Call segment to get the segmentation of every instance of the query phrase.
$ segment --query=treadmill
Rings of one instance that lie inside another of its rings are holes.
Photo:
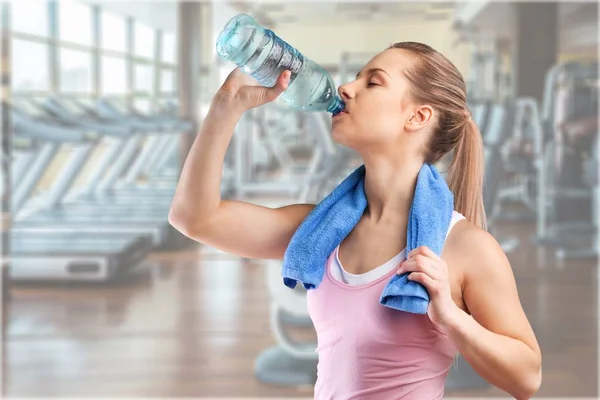
[[[178,134],[191,132],[194,128],[193,123],[165,113],[159,113],[151,115],[144,115],[132,108],[101,98],[97,105],[98,114],[124,124],[134,123],[140,121],[156,124],[161,127],[162,134],[146,147],[145,159],[129,170],[125,179],[119,183],[115,181],[113,186],[108,189],[113,191],[120,196],[132,194],[136,196],[149,189],[154,194],[158,192],[167,193],[171,198],[177,183],[177,177],[156,178],[156,172],[161,170],[168,161],[171,156],[175,155],[179,146]],[[143,176],[149,178],[147,183],[133,186],[129,185]]]
[[[155,211],[155,216],[159,211],[165,220],[170,206],[176,183],[175,179],[154,184],[141,190],[137,180],[140,172],[144,165],[152,161],[152,156],[157,153],[161,156],[168,151],[175,152],[179,141],[173,139],[174,126],[188,126],[177,121],[157,124],[150,118],[135,117],[129,120],[119,121],[112,119],[107,119],[113,123],[138,129],[146,129],[144,137],[155,132],[161,132],[146,138],[146,142],[139,150],[142,139],[131,138],[118,147],[111,170],[103,176],[95,174],[89,179],[85,190],[71,197],[69,204],[70,208],[88,207],[91,202],[96,203],[101,202],[104,207],[117,207],[120,212],[126,207],[135,203],[136,211],[142,209]],[[103,116],[96,114],[80,105],[77,111],[77,105],[63,101],[63,108],[60,117],[68,121],[82,121],[88,118],[108,120]],[[171,146],[165,151],[164,135]],[[117,188],[119,180],[124,181],[125,187]]]
[[[117,205],[99,202],[92,199],[82,199],[78,206],[64,201],[65,195],[74,182],[78,172],[82,169],[88,157],[77,157],[75,161],[67,164],[50,193],[42,198],[43,202],[34,206],[34,210],[27,213],[25,217],[18,219],[18,225],[14,228],[21,232],[73,232],[84,234],[99,232],[104,234],[117,233],[123,233],[141,235],[151,235],[153,246],[160,247],[165,246],[169,241],[171,228],[166,217],[164,206],[160,209],[143,207],[138,203],[121,204]],[[78,127],[80,129],[91,128],[109,133],[112,142],[99,161],[89,173],[90,180],[94,180],[104,172],[99,171],[110,167],[111,162],[114,157],[114,150],[122,147],[121,143],[132,135],[137,133],[129,128],[108,125],[102,126],[103,121],[81,118],[70,121],[66,118],[61,118],[60,122],[54,119],[55,123]],[[34,102],[29,101],[27,111],[24,115],[29,118],[42,115],[45,121],[53,120],[47,110],[43,110]],[[99,140],[96,145],[101,145]]]
[[[100,100],[95,108],[73,100],[71,105],[80,109],[79,114],[92,116],[109,120],[124,126],[142,127],[146,130],[147,136],[146,142],[139,153],[136,153],[138,147],[124,147],[119,155],[120,164],[121,168],[101,181],[95,182],[94,196],[99,197],[113,197],[124,198],[128,201],[134,200],[153,201],[158,198],[162,201],[171,201],[176,184],[176,178],[166,180],[152,181],[139,185],[140,176],[148,173],[151,167],[161,163],[162,159],[174,153],[177,149],[179,141],[175,135],[186,129],[191,129],[192,123],[171,117],[160,116],[156,118],[142,115],[133,111],[129,114],[125,114],[125,107],[115,105],[105,100]]]
[[[123,124],[142,122],[160,124],[163,133],[162,138],[158,140],[147,150],[150,154],[145,162],[138,164],[130,169],[124,179],[119,182],[115,181],[113,186],[106,190],[118,198],[138,198],[138,196],[167,196],[170,203],[176,187],[178,178],[178,167],[165,172],[168,164],[176,154],[180,142],[172,134],[189,133],[194,133],[195,125],[190,121],[184,120],[176,116],[177,108],[172,102],[168,102],[159,108],[158,112],[151,115],[146,115],[117,102],[101,99],[97,104],[97,114],[101,116]],[[232,171],[227,169],[227,165],[224,166],[221,189],[222,198],[228,197],[233,191],[234,181]],[[148,182],[135,185],[130,184],[137,181],[144,181],[145,176]]]
[[[109,281],[125,275],[139,265],[151,249],[151,238],[147,235],[120,233],[103,234],[98,232],[91,232],[87,234],[66,231],[30,232],[18,230],[22,222],[17,213],[10,233],[11,241],[11,252],[9,258],[9,276],[16,281]],[[71,157],[76,158],[85,152],[97,142],[97,136],[87,131],[65,124],[61,124],[43,117],[33,118],[12,103],[11,110],[14,134],[17,141],[24,137],[43,144],[48,151],[40,151],[40,155],[45,155],[40,161],[36,159],[33,167],[26,171],[18,187],[29,196],[42,178],[47,167],[60,146],[67,145],[75,148]],[[19,201],[24,204],[26,197],[21,197]],[[13,206],[23,208],[18,203]],[[19,146],[14,149],[19,152]]]
[[[118,135],[119,140],[111,145],[100,162],[94,169],[84,189],[70,198],[74,199],[92,201],[100,199],[104,203],[109,203],[113,196],[110,192],[121,176],[142,164],[146,158],[148,147],[155,147],[155,140],[142,146],[141,151],[136,155],[143,140],[151,141],[159,135],[148,136],[156,131],[160,132],[165,128],[148,121],[133,122],[128,124],[99,116],[66,99],[51,98],[38,105],[44,110],[60,120],[77,125],[88,126],[99,121],[107,126],[116,125],[124,130],[133,130],[138,134],[132,135],[127,133]],[[142,201],[138,198],[127,200],[135,200],[137,207],[147,208],[148,205],[156,206],[157,197],[154,196],[143,200],[149,200],[151,204],[147,201]],[[164,207],[164,202],[171,199],[170,195],[161,199],[161,207]],[[79,204],[75,202],[70,204],[76,208]],[[130,183],[135,186],[135,179]],[[171,142],[178,143],[168,138]]]
[[[93,194],[86,194],[98,202],[117,205],[134,203],[143,208],[153,208],[166,220],[177,183],[176,177],[156,180],[148,174],[146,182],[140,177],[149,164],[166,163],[169,155],[174,155],[178,147],[179,141],[175,136],[183,130],[190,130],[193,126],[190,122],[166,115],[155,117],[140,114],[134,111],[125,115],[125,107],[101,100],[95,109],[80,103],[78,106],[86,109],[85,114],[108,119],[126,126],[152,125],[156,127],[155,132],[160,132],[148,138],[138,155],[135,147],[124,148],[119,156],[119,166],[129,166],[129,168],[123,167],[103,180],[95,182]],[[70,202],[70,206],[77,208],[83,205],[82,197],[77,197],[74,201]]]

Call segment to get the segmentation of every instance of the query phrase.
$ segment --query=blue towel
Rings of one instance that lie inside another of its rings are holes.
[[[321,201],[305,219],[293,235],[284,256],[282,271],[283,280],[285,285],[293,289],[299,280],[307,290],[317,288],[323,278],[327,260],[333,250],[340,244],[359,222],[367,205],[364,187],[365,168],[363,164],[337,186],[328,196]],[[407,254],[417,247],[426,246],[440,256],[454,208],[454,197],[443,178],[432,164],[424,164],[419,173],[409,216],[406,251]],[[420,283],[408,280],[406,273],[401,275],[394,274],[382,292],[380,303],[385,306],[402,311],[420,314],[426,314],[429,301],[429,296],[424,286]]]

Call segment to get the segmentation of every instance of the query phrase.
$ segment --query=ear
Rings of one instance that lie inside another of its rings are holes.
[[[428,105],[422,105],[415,108],[406,122],[405,127],[406,132],[413,132],[421,129],[425,127],[433,118],[433,108]]]

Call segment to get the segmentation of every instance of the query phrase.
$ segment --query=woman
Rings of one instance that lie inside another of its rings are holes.
[[[346,105],[345,111],[333,117],[332,136],[339,143],[354,149],[360,154],[366,167],[365,188],[368,205],[360,221],[329,258],[326,277],[318,288],[308,291],[308,306],[317,332],[319,360],[315,399],[438,399],[443,397],[445,379],[457,350],[484,379],[518,399],[529,399],[539,388],[541,381],[541,352],[531,327],[521,306],[510,264],[498,243],[487,231],[482,200],[483,152],[481,136],[467,109],[465,84],[459,70],[440,53],[421,43],[403,42],[394,45],[374,57],[353,81],[339,87],[339,93]],[[224,157],[235,126],[243,112],[276,99],[287,87],[290,72],[284,72],[272,88],[250,85],[251,80],[236,69],[230,75],[214,98],[209,112],[186,160],[169,215],[170,223],[186,235],[200,242],[243,257],[281,260],[293,234],[313,208],[314,204],[296,204],[274,209],[220,198],[220,180]],[[418,173],[424,162],[434,164],[453,149],[455,154],[446,179],[455,197],[455,210],[441,257],[423,247],[404,255],[408,217]],[[381,306],[378,302],[383,286],[393,274],[410,272],[410,279],[422,283],[431,295],[427,315],[405,313]]]

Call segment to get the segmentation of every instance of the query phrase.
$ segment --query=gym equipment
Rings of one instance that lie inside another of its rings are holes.
[[[287,107],[279,107],[275,102],[267,107],[258,108],[254,115],[259,124],[264,129],[252,131],[257,134],[253,139],[254,145],[259,144],[266,156],[265,161],[261,169],[272,171],[279,169],[287,169],[299,173],[305,171],[308,164],[306,160],[312,154],[314,141],[311,136],[302,134],[303,124],[307,123],[304,114]],[[252,154],[256,154],[254,148]]]
[[[191,122],[185,121],[168,114],[160,114],[149,116],[141,114],[135,110],[102,98],[98,103],[96,112],[101,116],[122,124],[135,126],[141,124],[153,126],[154,131],[161,133],[150,138],[137,157],[135,161],[131,160],[136,156],[136,146],[132,145],[120,155],[124,165],[122,174],[126,174],[125,179],[118,185],[118,179],[122,173],[115,173],[101,183],[97,193],[105,195],[109,194],[121,196],[136,196],[149,191],[153,196],[162,195],[172,196],[177,181],[171,177],[164,179],[156,178],[155,174],[162,169],[172,156],[176,154],[179,142],[175,136],[181,133],[190,133],[194,127]],[[125,182],[133,182],[146,179],[146,184],[126,185]],[[124,170],[127,165],[131,165],[129,171]]]
[[[501,152],[506,176],[503,183],[503,187],[499,190],[495,217],[499,220],[526,221],[534,221],[537,216],[537,185],[540,166],[538,162],[542,157],[543,141],[543,130],[540,122],[538,105],[537,100],[530,98],[517,98],[515,108],[515,119],[511,137],[507,137],[502,146]],[[526,207],[524,211],[509,211],[502,209],[503,204],[508,202],[515,204],[519,204]]]
[[[84,235],[71,232],[30,232],[18,230],[23,216],[17,213],[11,234],[10,277],[14,280],[56,280],[105,281],[119,277],[135,268],[145,257],[151,248],[150,236],[125,233],[116,233],[104,234],[95,232]],[[11,111],[15,136],[27,138],[47,143],[33,167],[27,172],[23,183],[19,188],[21,194],[16,200],[15,208],[22,209],[22,204],[32,193],[42,178],[44,171],[60,147],[66,145],[74,147],[66,167],[77,162],[98,140],[98,136],[72,126],[57,122],[42,116],[30,116],[17,106],[11,104]]]
[[[540,170],[538,185],[538,208],[537,231],[534,239],[538,244],[555,247],[555,255],[558,259],[579,258],[595,258],[599,255],[597,218],[598,214],[598,183],[596,174],[590,173],[598,164],[597,142],[598,138],[598,63],[569,62],[564,64],[558,64],[547,72],[543,106],[544,146],[539,160]]]
[[[23,233],[47,233],[56,232],[89,234],[98,232],[106,234],[115,233],[139,234],[143,235],[151,234],[154,246],[166,246],[170,240],[169,231],[172,229],[167,222],[168,204],[164,204],[160,207],[133,202],[116,204],[88,199],[83,199],[79,202],[65,200],[68,190],[72,186],[93,150],[101,144],[102,140],[97,140],[94,146],[88,146],[82,151],[77,151],[64,166],[53,185],[50,193],[38,197],[38,201],[23,214],[17,216],[14,230]],[[30,100],[19,102],[20,110],[26,110],[30,118],[41,115],[48,124],[53,118],[58,117],[56,123],[68,124],[79,129],[98,129],[100,134],[108,133],[113,142],[106,152],[109,153],[135,132],[131,128],[109,124],[105,127],[99,119],[91,120],[82,115],[71,115],[66,108],[61,108],[59,100],[53,99],[51,109],[45,108],[43,104]],[[88,187],[93,187],[99,175],[96,170],[106,167],[101,160],[90,173]],[[37,169],[40,174],[45,170],[50,160],[45,158],[46,162]],[[66,142],[72,139],[64,138]],[[106,134],[101,139],[106,139]],[[20,201],[20,197],[15,198]]]
[[[488,220],[488,230],[493,234],[495,223],[499,218],[500,212],[500,204],[502,184],[506,176],[506,169],[503,157],[503,149],[509,136],[513,131],[516,105],[519,101],[507,101],[505,104],[492,106],[488,128],[484,140],[485,175],[484,180],[484,190],[483,192],[484,204]],[[512,237],[504,239],[498,239],[503,250],[507,253],[513,252],[520,243],[517,238]]]
[[[459,23],[453,27],[458,36],[457,40],[453,44],[453,46],[464,43],[471,45],[471,57],[470,76],[466,78],[467,94],[467,98],[471,101],[479,102],[484,101],[492,101],[498,103],[505,101],[511,97],[510,83],[506,65],[502,65],[501,52],[500,44],[496,38],[488,37],[470,26],[466,26]]]
[[[492,107],[492,102],[488,101],[482,101],[480,102],[471,102],[467,105],[471,111],[472,117],[479,129],[482,136],[485,141],[485,135],[487,131],[490,117],[490,111]]]
[[[323,172],[316,169],[323,157],[331,157],[336,151],[332,144],[328,132],[324,126],[323,116],[319,113],[307,113],[303,116],[304,124],[314,127],[301,134],[312,140],[314,150],[308,160],[301,166],[294,162],[290,165],[282,165],[276,176],[270,176],[261,180],[257,175],[253,166],[251,153],[252,147],[251,139],[267,130],[262,119],[258,117],[260,110],[251,110],[245,113],[240,124],[240,128],[234,137],[233,146],[234,180],[233,189],[237,197],[244,197],[254,195],[283,195],[297,198],[304,187],[311,182],[319,181],[323,177]],[[289,151],[282,148],[283,144],[277,142],[278,138],[273,135],[269,139],[271,148],[280,147],[279,151],[287,153],[286,157],[290,156]]]
[[[495,49],[495,45],[493,40],[489,40],[485,41],[481,39],[472,43],[472,49],[471,74],[467,83],[468,91],[468,98],[481,101],[490,99],[493,100],[496,94],[496,70],[499,64],[498,55]]]

